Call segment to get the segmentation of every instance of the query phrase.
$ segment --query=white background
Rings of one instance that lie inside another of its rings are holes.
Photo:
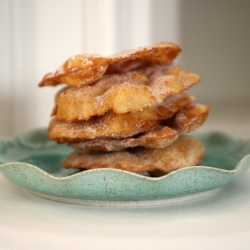
[[[0,135],[13,135],[37,127],[44,127],[48,124],[55,94],[58,88],[48,87],[38,89],[37,85],[45,73],[53,71],[58,67],[70,56],[81,53],[97,53],[108,55],[122,50],[155,43],[164,40],[175,42],[181,46],[183,51],[177,60],[186,68],[198,73],[202,79],[201,83],[190,90],[197,96],[199,102],[211,105],[211,112],[209,118],[202,130],[221,130],[232,133],[241,137],[250,137],[249,129],[250,123],[250,103],[249,99],[250,85],[249,67],[250,63],[250,2],[246,0],[234,1],[211,1],[179,0],[175,1],[155,0],[87,0],[83,1],[79,0],[26,0],[22,1],[10,0],[1,0],[0,15],[0,62],[1,66],[0,95]]]

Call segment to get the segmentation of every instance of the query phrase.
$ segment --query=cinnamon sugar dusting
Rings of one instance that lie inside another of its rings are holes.
[[[51,120],[48,129],[49,138],[59,143],[65,143],[74,148],[74,152],[64,161],[64,167],[89,169],[100,168],[115,168],[138,173],[147,171],[157,174],[165,174],[180,168],[198,164],[204,155],[204,148],[198,140],[184,134],[197,129],[204,124],[209,112],[208,106],[195,103],[195,98],[187,93],[187,90],[200,81],[200,77],[194,73],[183,69],[173,61],[181,50],[179,46],[170,42],[162,42],[154,45],[127,50],[113,55],[104,57],[97,54],[81,54],[70,57],[56,71],[46,74],[38,86],[54,86],[62,83],[67,85],[57,92]]]

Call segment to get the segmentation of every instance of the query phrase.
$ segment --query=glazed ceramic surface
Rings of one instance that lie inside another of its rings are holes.
[[[188,196],[215,189],[232,181],[244,173],[250,166],[250,141],[245,141],[226,134],[217,132],[207,133],[193,133],[192,135],[198,138],[205,146],[206,154],[200,166],[192,166],[175,171],[163,177],[155,178],[113,169],[100,169],[84,171],[64,169],[60,166],[72,149],[65,145],[59,145],[47,139],[47,133],[45,129],[38,129],[10,138],[0,138],[0,170],[5,177],[12,182],[28,189],[47,198],[56,197],[60,202],[64,199],[111,201],[135,201],[156,200]]]

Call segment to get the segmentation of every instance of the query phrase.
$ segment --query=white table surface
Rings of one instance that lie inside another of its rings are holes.
[[[250,170],[241,177],[227,185],[217,190],[208,196],[191,202],[159,207],[143,208],[111,208],[91,207],[61,203],[44,199],[36,196],[27,190],[16,186],[8,181],[0,174],[0,249],[58,249],[62,250],[67,249],[152,249],[238,249],[250,249]],[[226,118],[222,120],[219,110],[201,130],[222,130],[240,137],[250,139],[250,119],[246,118],[247,112],[243,114],[236,113],[245,121],[240,123]]]

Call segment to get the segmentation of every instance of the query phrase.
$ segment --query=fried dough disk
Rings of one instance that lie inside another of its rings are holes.
[[[63,165],[66,168],[82,168],[89,169],[106,168],[119,169],[137,173],[156,170],[166,173],[185,167],[198,165],[204,155],[204,148],[201,142],[199,142],[196,138],[185,135],[180,135],[178,139],[173,142],[170,146],[163,148],[158,148],[156,149],[140,147],[129,151],[125,150],[107,153],[98,151],[91,153],[80,153],[76,151],[69,155]]]
[[[160,125],[152,130],[140,134],[135,137],[136,138],[132,137],[123,139],[103,138],[98,138],[90,140],[69,143],[69,146],[73,147],[78,151],[83,153],[93,151],[91,150],[114,151],[119,151],[127,148],[131,148],[141,146],[148,148],[162,148],[168,146],[176,140],[181,133],[187,133],[195,130],[201,126],[205,121],[208,115],[209,111],[209,107],[207,106],[196,104],[191,104],[186,107],[178,112],[171,121],[169,127]]]
[[[175,140],[176,140],[179,134],[178,131],[173,129],[169,127],[158,126],[152,130],[139,134],[138,137],[130,137],[122,139],[104,138],[98,138],[90,140],[85,141],[73,142],[67,144],[74,148],[79,152],[85,153],[90,152],[94,150],[99,150],[107,152],[114,151],[119,151],[128,148],[132,148],[136,147],[141,146],[148,148],[161,148],[169,145]]]
[[[158,43],[152,46],[142,47],[125,51],[111,56],[105,57],[99,56],[101,55],[89,54],[77,55],[69,58],[65,63],[54,72],[45,75],[39,84],[39,86],[53,86],[64,83],[72,87],[77,87],[89,85],[101,78],[106,72],[107,74],[114,73],[122,73],[137,69],[144,66],[157,64],[161,64],[172,61],[177,55],[181,51],[180,47],[173,43],[169,42],[161,42],[163,43]]]
[[[88,120],[91,116],[104,114],[106,111],[111,110],[117,114],[122,114],[134,111],[138,111],[153,104],[161,102],[168,96],[177,94],[189,88],[200,80],[199,76],[188,71],[181,70],[179,65],[171,64],[166,64],[158,66],[150,67],[150,69],[145,68],[141,71],[134,71],[123,74],[114,74],[105,76],[95,83],[93,85],[79,88],[65,88],[58,93],[56,97],[56,108],[53,109],[52,115],[56,115],[56,119],[68,122],[83,120]]]
[[[53,117],[49,125],[49,139],[57,141],[58,143],[62,143],[72,141],[83,139],[91,139],[101,137],[124,138],[149,130],[157,126],[160,122],[160,121],[168,118],[172,116],[179,110],[194,101],[195,98],[184,92],[177,95],[166,98],[161,104],[154,105],[137,112],[132,112],[124,114],[115,114],[111,111],[100,117],[94,117],[86,121],[68,123],[63,121],[59,121],[54,118]]]
[[[147,90],[147,86],[143,86],[149,81],[146,75],[138,71],[133,71],[123,74],[113,75],[108,75],[103,77],[91,86],[87,86],[79,88],[67,87],[64,88],[57,93],[55,100],[56,105],[51,115],[56,115],[57,120],[63,120],[68,122],[80,120],[88,120],[91,116],[100,115],[113,108],[114,113],[122,104],[119,98],[121,97],[123,101],[130,98],[123,95],[124,91],[124,87],[128,85],[131,86],[129,91],[133,90],[133,85],[136,92],[137,85],[145,89],[143,92]],[[144,100],[144,97],[141,102],[146,102],[149,100]],[[119,90],[119,96],[116,94]],[[139,95],[141,93],[136,93]]]

